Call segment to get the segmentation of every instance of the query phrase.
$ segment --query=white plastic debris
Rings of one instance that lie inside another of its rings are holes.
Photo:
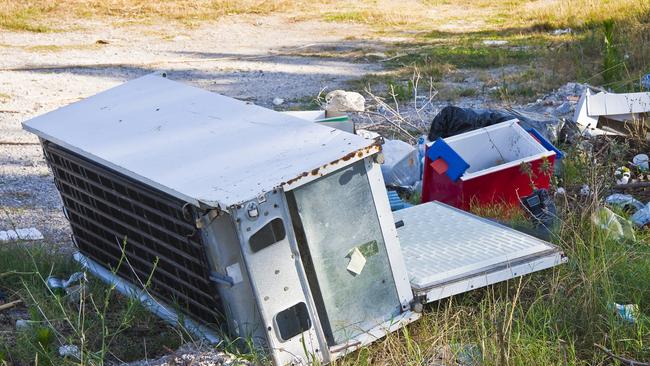
[[[591,191],[589,185],[585,184],[581,187],[579,194],[580,193],[581,196],[589,196],[591,195]]]
[[[80,282],[85,279],[85,272],[76,272],[69,276],[68,280],[63,280],[53,276],[49,276],[46,281],[47,286],[52,292],[57,293],[63,294],[67,293],[67,289],[72,286]]]
[[[8,230],[4,231],[0,231],[0,242],[5,242],[21,240],[41,240],[44,238],[41,232],[35,228],[21,228],[23,229]]]
[[[619,184],[627,184],[629,181],[631,177],[631,172],[629,168],[625,167],[620,167],[616,169],[615,174],[616,183]]]
[[[609,306],[610,309],[616,312],[617,315],[622,319],[630,323],[635,323],[638,317],[639,313],[639,306],[636,304],[626,304],[610,303]]]
[[[273,99],[273,104],[277,106],[281,105],[286,101],[282,98],[277,97]]]
[[[508,41],[506,40],[484,40],[483,43],[484,45],[493,46],[504,45],[508,43]]]
[[[66,358],[64,357],[69,357],[77,359],[81,359],[81,353],[78,346],[74,345],[63,345],[59,347],[58,351],[60,356]]]
[[[32,326],[33,322],[33,321],[22,319],[17,319],[15,325],[16,330],[24,330],[28,329]]]
[[[634,166],[638,167],[641,171],[645,171],[649,170],[650,166],[650,159],[648,155],[644,154],[639,154],[635,156],[634,157],[632,162]]]
[[[361,94],[354,92],[350,92],[342,90],[334,90],[326,95],[325,99],[326,103],[325,109],[328,117],[347,112],[363,112],[365,109],[365,99]]]
[[[562,187],[558,187],[556,191],[556,194],[559,195],[566,195],[566,189]]]
[[[637,211],[644,208],[645,206],[643,203],[637,200],[632,196],[628,194],[623,194],[617,193],[611,195],[607,197],[605,201],[608,205],[613,206],[624,208],[630,207]]]
[[[386,140],[382,147],[382,151],[385,159],[384,164],[381,165],[381,168],[386,186],[403,187],[411,187],[420,179],[420,169],[417,150],[412,146],[405,142],[398,140]]]
[[[553,35],[559,35],[568,34],[572,33],[572,29],[570,28],[566,28],[564,29],[557,29],[552,32]]]
[[[376,138],[381,136],[380,134],[375,132],[362,129],[358,129],[357,131],[356,129],[356,134],[366,139],[374,140]]]
[[[640,209],[634,214],[630,218],[632,222],[636,225],[640,227],[643,227],[650,224],[650,204],[649,202],[646,206]]]

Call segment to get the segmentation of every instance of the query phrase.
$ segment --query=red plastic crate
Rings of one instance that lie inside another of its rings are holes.
[[[438,201],[467,210],[472,202],[479,204],[501,203],[518,205],[521,198],[531,195],[534,188],[544,188],[548,189],[556,156],[555,151],[549,151],[519,125],[516,119],[432,142],[427,147],[423,176],[422,202]]]

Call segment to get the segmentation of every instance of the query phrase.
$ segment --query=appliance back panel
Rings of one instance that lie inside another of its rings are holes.
[[[82,253],[139,287],[151,280],[147,290],[155,297],[170,305],[174,306],[209,325],[217,325],[223,320],[222,305],[215,286],[209,278],[210,272],[201,236],[184,213],[187,203],[123,175],[48,141],[43,141],[44,154],[55,177],[55,183],[61,195],[77,246]]]

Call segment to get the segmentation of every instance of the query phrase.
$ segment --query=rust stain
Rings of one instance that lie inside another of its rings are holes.
[[[298,176],[281,183],[281,185],[291,185],[299,181],[303,178],[309,176],[309,174],[313,176],[324,176],[320,171],[330,166],[334,167],[342,162],[348,161],[356,157],[360,159],[364,157],[364,155],[369,155],[374,152],[380,152],[383,141],[375,141],[373,144],[358,150],[349,153],[340,158],[333,161],[329,163],[324,164],[322,167],[313,169],[309,173],[304,172]]]

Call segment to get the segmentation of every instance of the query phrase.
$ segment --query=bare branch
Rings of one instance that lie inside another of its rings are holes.
[[[594,346],[609,356],[609,357],[614,359],[620,362],[625,365],[632,366],[650,366],[650,363],[633,360],[622,357],[615,354],[613,352],[601,345],[594,343]]]

